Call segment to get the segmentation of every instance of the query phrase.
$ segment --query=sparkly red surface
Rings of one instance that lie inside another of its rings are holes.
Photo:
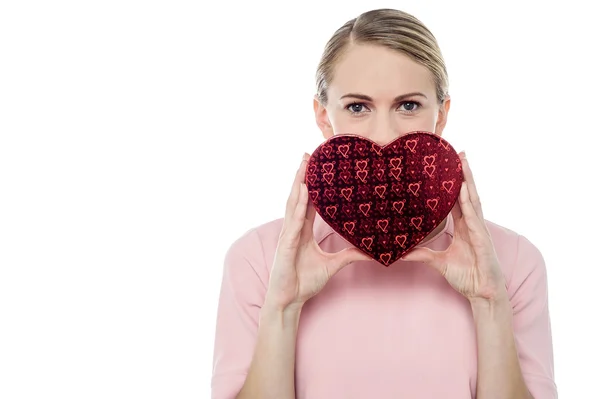
[[[427,132],[413,132],[400,137],[383,147],[363,137],[355,135],[336,135],[323,143],[312,153],[307,166],[306,182],[310,198],[318,214],[341,236],[383,265],[388,266],[417,245],[444,220],[451,210],[458,197],[463,177],[460,159],[453,147],[440,136]]]

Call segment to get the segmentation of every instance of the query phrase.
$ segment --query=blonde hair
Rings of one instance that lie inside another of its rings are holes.
[[[378,9],[366,12],[347,22],[335,32],[327,43],[317,68],[316,79],[318,99],[323,105],[327,105],[327,89],[333,77],[333,72],[337,62],[351,44],[376,44],[403,53],[430,70],[436,87],[437,100],[441,103],[448,93],[448,77],[445,63],[436,39],[426,26],[419,20],[413,16],[403,11],[392,9]]]

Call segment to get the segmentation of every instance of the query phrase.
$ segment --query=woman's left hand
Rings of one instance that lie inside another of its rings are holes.
[[[402,257],[402,260],[423,262],[437,269],[446,279],[453,288],[470,300],[479,299],[494,300],[505,291],[505,282],[490,234],[485,223],[479,197],[475,185],[472,172],[463,151],[460,155],[464,177],[459,197],[452,210],[452,214],[454,221],[454,238],[449,247],[443,251],[435,251],[424,247],[416,248]]]

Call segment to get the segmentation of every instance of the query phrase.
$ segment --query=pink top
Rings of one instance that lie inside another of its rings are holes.
[[[386,268],[373,261],[373,265],[350,264],[333,277],[321,292],[305,304],[301,314],[297,341],[296,368],[296,399],[362,399],[433,398],[456,399],[475,398],[477,373],[476,337],[471,307],[467,300],[453,289],[437,271],[423,263],[400,261]],[[282,223],[280,219],[250,230],[232,245],[226,256],[221,294],[218,310],[212,388],[212,399],[233,399],[242,387],[254,351],[260,308],[263,304],[270,271]],[[535,399],[558,398],[554,379],[552,341],[547,296],[547,278],[544,260],[537,248],[524,237],[486,220],[504,273],[514,314],[514,330],[521,365],[528,388]],[[325,251],[338,251],[350,245],[317,216],[314,229],[316,240]],[[444,230],[421,245],[440,251],[447,248],[453,237],[453,220],[450,214]]]

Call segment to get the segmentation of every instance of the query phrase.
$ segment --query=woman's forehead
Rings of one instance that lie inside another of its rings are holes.
[[[424,66],[398,51],[375,45],[352,45],[336,63],[333,73],[333,79],[329,86],[329,93],[332,98],[338,97],[351,92],[366,94],[372,96],[390,94],[393,98],[400,94],[411,92],[424,92],[429,98],[429,93],[435,93],[435,87],[431,72]]]

